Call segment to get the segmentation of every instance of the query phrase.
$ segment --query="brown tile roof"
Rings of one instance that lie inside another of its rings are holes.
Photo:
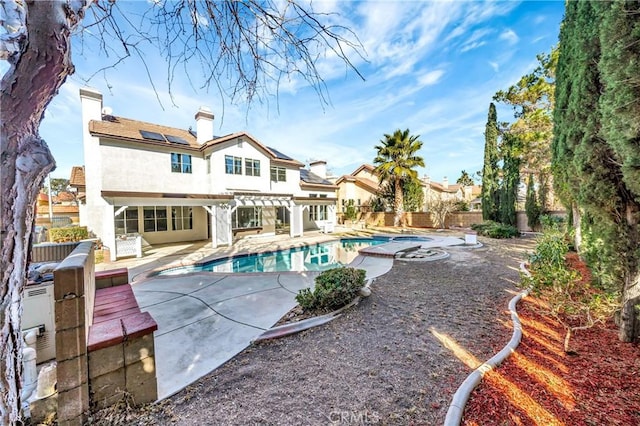
[[[72,186],[79,187],[83,187],[86,185],[85,182],[85,171],[84,166],[74,166],[71,171],[70,184]]]
[[[100,137],[101,136],[127,140],[147,145],[178,147],[203,151],[209,148],[232,140],[241,137],[253,144],[274,160],[274,161],[303,168],[304,164],[294,159],[285,159],[261,143],[256,138],[245,132],[238,132],[215,138],[201,145],[197,142],[197,138],[188,130],[180,129],[121,117],[109,116],[105,116],[102,121],[91,120],[89,124],[89,130],[92,135]],[[166,141],[160,141],[145,139],[139,131],[144,131],[158,133],[168,136],[175,136],[181,138],[187,142],[186,146]]]
[[[59,192],[56,197],[55,195],[53,198],[54,203],[59,202],[70,202],[75,201],[75,198],[73,194],[69,192],[63,191],[65,192]]]
[[[375,169],[375,167],[369,164],[364,163],[355,170],[351,174],[351,176],[353,176],[357,175],[360,171],[365,170],[366,170],[371,173],[374,173]]]
[[[355,180],[356,180],[356,184],[374,193],[378,191],[379,189],[379,184],[376,182],[372,180],[365,178],[356,177]]]
[[[198,144],[195,136],[187,130],[145,122],[121,117],[110,116],[106,116],[102,121],[91,120],[89,124],[89,130],[92,135],[97,136],[105,136],[136,141],[141,143],[153,145],[176,146],[181,146],[167,141],[158,141],[146,139],[141,135],[140,130],[178,137],[184,139],[187,143],[186,147],[199,149],[200,145]]]

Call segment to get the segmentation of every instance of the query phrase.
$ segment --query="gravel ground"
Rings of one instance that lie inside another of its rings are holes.
[[[471,370],[463,361],[466,351],[483,362],[505,345],[511,334],[507,305],[519,281],[518,264],[532,247],[532,240],[517,239],[507,241],[481,240],[486,245],[480,249],[448,248],[451,258],[432,262],[395,262],[393,269],[373,283],[372,295],[331,323],[285,338],[251,346],[222,367],[165,401],[137,409],[123,407],[106,409],[90,418],[91,424],[262,425],[395,424],[442,425],[452,395]],[[454,344],[442,344],[442,336]],[[453,352],[457,345],[463,349]]]

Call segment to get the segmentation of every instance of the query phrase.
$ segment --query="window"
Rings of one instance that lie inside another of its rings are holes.
[[[232,226],[234,229],[243,228],[247,228],[262,227],[262,207],[238,207],[235,211],[232,219],[233,221]]]
[[[115,235],[121,235],[131,233],[138,233],[138,207],[127,207],[115,217]],[[114,206],[116,212],[122,208],[121,206]]]
[[[192,173],[192,162],[191,155],[175,153],[171,153],[171,171],[175,173]]]
[[[285,182],[286,180],[286,169],[283,167],[279,167],[275,166],[270,168],[271,181],[276,182]]]
[[[211,155],[209,155],[205,157],[206,167],[206,173],[209,174],[211,173]]]
[[[193,228],[192,213],[192,208],[185,206],[179,206],[175,207],[172,207],[172,230],[188,230]]]
[[[225,174],[235,174],[242,175],[242,158],[228,155],[225,155]]]
[[[328,218],[327,213],[327,205],[312,205],[309,209],[309,215],[311,220],[315,220],[316,221],[321,220],[325,220]]]
[[[245,159],[245,174],[248,176],[260,176],[260,160],[249,159]]]
[[[148,232],[167,231],[167,211],[166,207],[146,206],[143,208],[144,226],[144,232]]]

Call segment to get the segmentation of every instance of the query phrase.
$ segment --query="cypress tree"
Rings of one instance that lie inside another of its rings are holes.
[[[620,323],[620,339],[629,342],[637,337],[635,305],[640,304],[640,253],[638,249],[640,238],[638,223],[640,215],[640,156],[638,145],[640,137],[640,64],[637,59],[640,55],[640,4],[636,2],[585,2],[568,2],[560,37],[560,55],[557,75],[556,106],[554,117],[553,169],[556,186],[565,203],[570,203],[586,216],[582,226],[585,242],[583,253],[604,284],[611,284],[622,293]],[[600,241],[596,250],[587,241]]]
[[[500,190],[499,217],[499,221],[504,224],[515,226],[517,225],[517,217],[516,208],[518,187],[520,179],[520,166],[521,162],[519,152],[519,142],[518,137],[507,132],[503,134],[502,148],[501,148],[503,160],[503,178]]]
[[[498,134],[499,134],[496,109],[494,103],[490,103],[485,133],[484,163],[482,175],[482,205],[483,219],[486,220],[498,221],[499,217],[498,207],[499,203],[499,183],[498,179],[499,175],[498,160],[499,160],[498,147]]]
[[[527,186],[526,198],[525,207],[529,227],[533,230],[539,225],[539,221],[540,217],[541,209],[538,203],[536,195],[534,178],[533,174],[530,174]]]
[[[617,230],[611,242],[619,254],[614,258],[621,273],[620,287],[622,295],[620,322],[620,339],[628,342],[640,337],[640,327],[636,318],[638,314],[636,306],[640,304],[640,227],[640,31],[640,1],[601,3],[596,6],[602,17],[599,35],[602,55],[598,67],[604,90],[599,100],[601,116],[601,126],[599,136],[605,140],[610,154],[602,166],[609,170],[610,181],[616,185],[612,190],[616,197],[608,200],[601,194],[594,194],[595,204],[599,211]],[[612,212],[612,200],[615,206]]]

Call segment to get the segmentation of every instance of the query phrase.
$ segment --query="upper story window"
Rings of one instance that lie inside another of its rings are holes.
[[[205,157],[206,166],[206,170],[207,174],[210,174],[211,172],[211,155],[209,155]]]
[[[237,174],[242,175],[242,158],[228,155],[225,155],[225,174]]]
[[[271,180],[271,181],[276,182],[285,182],[286,180],[286,170],[284,167],[272,166],[270,170]]]
[[[248,176],[260,176],[260,160],[248,159],[249,158],[245,159],[245,174]]]
[[[177,173],[192,173],[192,160],[191,155],[175,153],[171,153],[171,171]]]

